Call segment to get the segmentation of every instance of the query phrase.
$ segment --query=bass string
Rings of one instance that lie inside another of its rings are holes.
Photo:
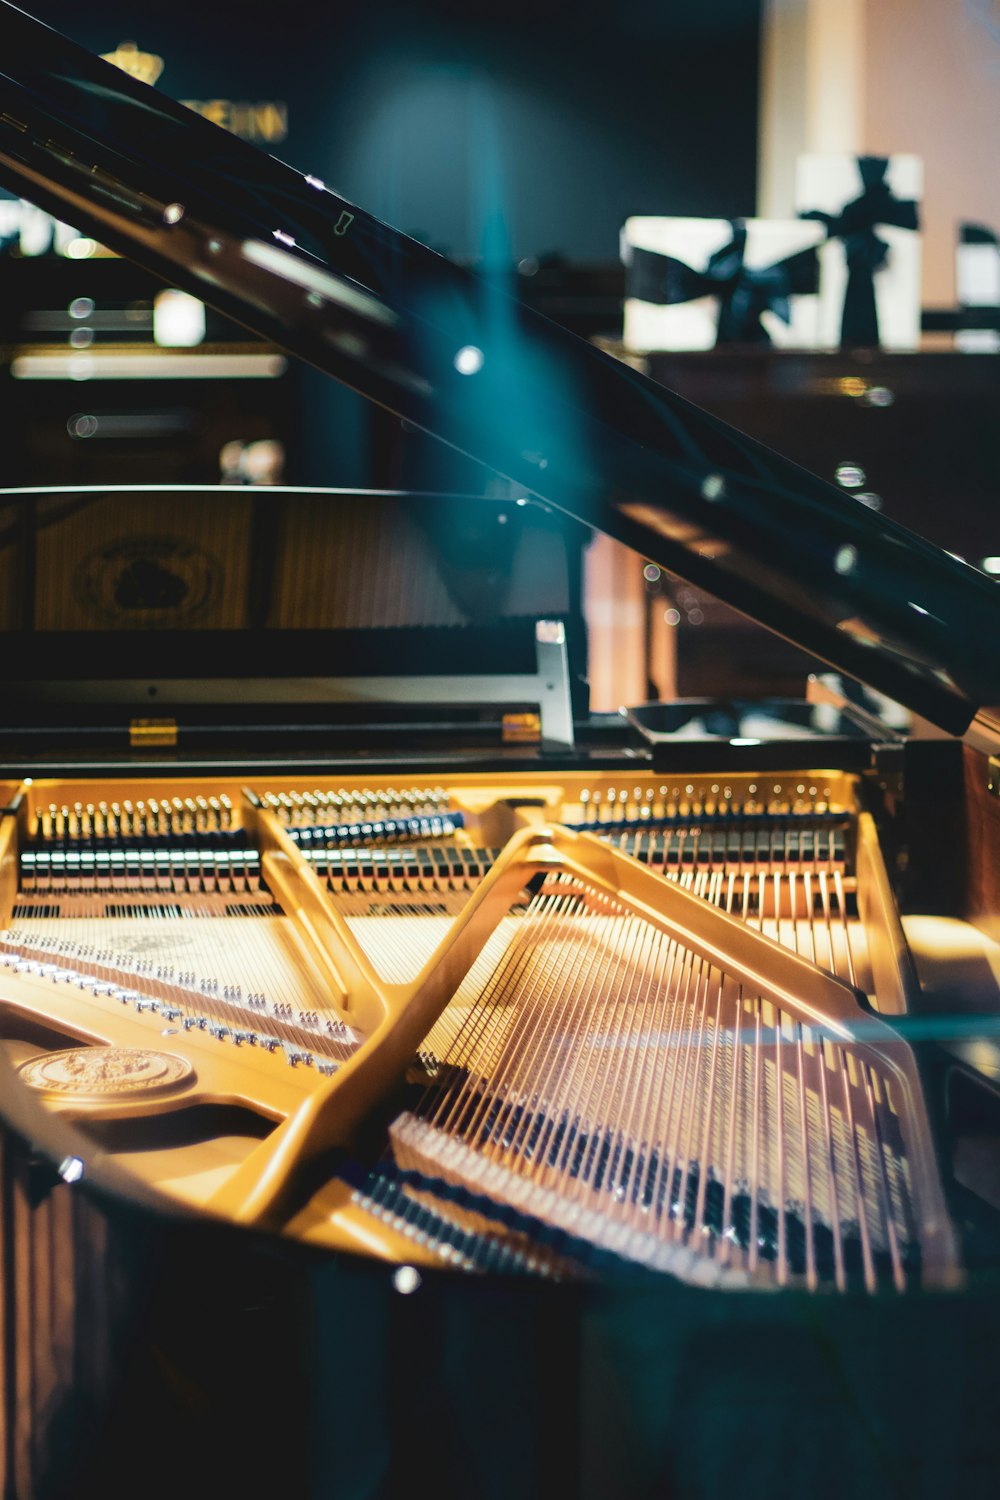
[[[653,1070],[650,1088],[640,1110],[633,1137],[639,1140],[639,1156],[633,1176],[632,1211],[626,1213],[626,1221],[637,1228],[639,1218],[651,1208],[655,1220],[657,1211],[655,1192],[647,1205],[645,1185],[653,1155],[662,1152],[660,1123],[664,1117],[664,1094],[668,1079],[674,1079],[676,1054],[675,1023],[679,1014],[681,989],[679,981],[675,983],[674,974],[680,957],[682,975],[689,953],[674,939],[670,939],[664,959],[664,966],[669,961],[665,977],[658,976],[660,1002],[657,1008],[658,1045],[654,1057],[659,1064]]]
[[[422,1047],[432,1053],[442,1067],[447,1057],[454,1064],[454,1050],[476,1021],[478,997],[484,993],[492,978],[497,974],[510,946],[516,938],[524,917],[508,914],[492,933],[450,1002],[446,1006],[423,1042]]]
[[[846,1055],[843,1049],[838,1047],[839,1076],[841,1082],[844,1111],[852,1172],[856,1215],[859,1231],[865,1287],[871,1293],[876,1289],[877,1280],[864,1187],[864,1178],[854,1106],[853,1096]]]
[[[721,1217],[718,1259],[723,1266],[728,1265],[734,1257],[736,1237],[733,1216],[738,1108],[742,1100],[742,1070],[743,1044],[741,1038],[744,1010],[743,986],[738,984],[735,997],[735,1024],[728,1038],[729,1062],[729,1102],[724,1159],[723,1198]],[[733,892],[731,887],[728,899],[732,900]]]
[[[658,1157],[651,1192],[651,1203],[658,1222],[662,1220],[661,1205],[665,1203],[668,1221],[672,1209],[671,1196],[675,1151],[670,1148],[671,1125],[675,1115],[675,1102],[678,1097],[678,1083],[680,1079],[680,1098],[684,1095],[689,1048],[686,1043],[690,1038],[692,1029],[689,1014],[689,1003],[696,960],[692,952],[684,949],[677,989],[677,1002],[671,1019],[670,1056],[672,1065],[666,1072],[668,1079],[666,1098],[662,1100],[662,1113],[655,1123],[659,1142]],[[682,1051],[684,1058],[684,1067],[678,1066]],[[700,970],[702,961],[698,958],[697,962]]]
[[[587,1150],[586,1131],[590,1101],[588,1080],[591,1074],[586,1040],[589,1033],[597,1037],[606,1031],[609,1003],[616,990],[625,962],[618,948],[623,940],[635,942],[634,921],[621,912],[601,925],[604,942],[596,945],[588,933],[587,949],[597,948],[597,963],[591,950],[586,987],[576,985],[572,1008],[556,1034],[556,1044],[549,1049],[548,1072],[539,1083],[536,1091],[544,1111],[542,1132],[534,1152],[538,1163],[534,1175],[542,1186],[559,1186],[567,1175],[579,1140],[583,1139]],[[557,1131],[563,1126],[561,1140]],[[553,1151],[555,1159],[546,1160]]]
[[[496,1078],[496,1092],[506,1099],[483,1146],[491,1157],[520,1157],[524,1142],[535,1121],[533,1108],[541,1120],[541,1132],[532,1154],[540,1158],[552,1123],[550,1104],[550,1074],[558,1066],[563,1037],[572,1031],[575,1016],[583,1007],[599,971],[590,964],[588,986],[579,985],[581,949],[585,920],[576,909],[579,901],[579,887],[572,883],[570,905],[553,943],[536,945],[534,956],[536,966],[530,991],[517,998],[518,1026],[509,1039],[505,1038],[504,1057]],[[503,1134],[518,1107],[521,1111],[509,1143],[504,1144]],[[563,1015],[566,989],[574,991],[569,1010]]]
[[[683,1241],[686,1235],[686,1207],[693,1160],[692,1146],[703,1096],[701,1073],[705,1050],[705,1041],[712,967],[699,957],[697,961],[698,976],[693,1014],[684,1043],[684,1058],[679,1107],[669,1148],[672,1172],[667,1181],[668,1193],[672,1186],[672,1179],[679,1167],[681,1177],[676,1197],[671,1206],[671,1239]]]
[[[558,929],[565,910],[572,903],[569,897],[541,893],[529,907],[529,911],[497,971],[495,983],[479,998],[459,1061],[468,1074],[466,1084],[444,1128],[465,1138],[475,1138],[483,1129],[496,1097],[504,1092],[503,1063],[509,1040],[526,1022],[537,1019],[538,1009],[532,1005],[540,980],[536,954]]]
[[[795,1025],[795,1051],[797,1094],[800,1115],[804,1192],[805,1259],[806,1263],[805,1273],[808,1290],[815,1290],[818,1284],[813,1213],[812,1175],[814,1154],[808,1118],[804,1027],[801,1022]]]
[[[489,1043],[489,1058],[481,1055],[476,1064],[476,1105],[457,1131],[465,1141],[477,1142],[483,1158],[489,1155],[491,1142],[505,1130],[507,1122],[519,1104],[518,1075],[524,1056],[537,1044],[536,1035],[545,1024],[546,1010],[544,1005],[545,985],[552,977],[542,958],[555,945],[572,910],[573,896],[567,896],[564,901],[554,900],[548,925],[534,924],[520,934],[518,964],[507,972],[502,990],[493,995],[485,1033]]]
[[[888,1171],[885,1140],[879,1119],[879,1108],[875,1097],[874,1078],[871,1068],[866,1062],[861,1067],[867,1111],[875,1144],[875,1152],[878,1169],[876,1179],[884,1207],[884,1231],[889,1250],[893,1280],[898,1291],[906,1290],[906,1279],[897,1232]]]
[[[530,1146],[535,1180],[544,1185],[553,1178],[578,1199],[593,1191],[603,1147],[610,1209],[627,1200],[628,1176],[637,1183],[648,1119],[658,1090],[644,1081],[638,1046],[656,1014],[655,1030],[670,1033],[682,1010],[688,1018],[680,1037],[680,1061],[659,1071],[659,1095],[667,1090],[666,1124],[657,1188],[683,1174],[673,1205],[678,1236],[696,1245],[703,1234],[709,1163],[717,1130],[724,1140],[723,1201],[717,1256],[725,1264],[735,1255],[733,1229],[741,1069],[739,1027],[726,1026],[726,977],[685,953],[669,1021],[666,1015],[678,951],[635,918],[573,917],[573,930],[561,955],[535,963],[532,989],[543,988],[543,1003],[523,1005],[518,1030],[506,1037],[494,1093],[523,1098],[527,1080],[548,1112],[540,1140]],[[821,1055],[818,1101],[821,1139],[814,1147],[809,1118],[806,1049],[816,1046],[807,1027],[795,1022],[786,1038],[781,1014],[765,1028],[760,996],[752,999],[750,1196],[751,1208],[750,1264],[759,1264],[759,1203],[771,1198],[776,1212],[776,1278],[784,1283],[790,1276],[787,1212],[790,1128],[799,1143],[806,1284],[813,1289],[819,1282],[815,1236],[814,1175],[826,1162],[836,1284],[846,1286],[840,1204],[842,1186],[834,1148],[827,1071]],[[894,1159],[879,1124],[879,1106],[871,1074],[866,1075],[866,1124],[874,1142],[875,1194],[868,1194],[858,1128],[857,1101],[844,1093],[845,1133],[855,1160],[846,1185],[857,1203],[866,1286],[875,1289],[876,1269],[867,1215],[876,1210],[887,1242],[896,1286],[906,1283],[889,1173]],[[690,888],[732,911],[740,896],[733,874],[699,872]],[[581,948],[588,927],[601,926],[606,963],[594,967],[587,984],[580,984]],[[774,1055],[774,1127],[771,1151],[766,1152],[764,1060],[768,1050]],[[504,1147],[502,1124],[494,1127],[486,1142],[508,1157],[528,1143],[528,1111]],[[844,913],[843,890],[827,890],[823,916],[828,930]],[[558,1108],[570,1121],[557,1157],[545,1166]],[[689,1228],[683,1211],[694,1163],[702,1166]],[[624,1053],[623,1066],[607,1072],[599,1064],[607,1049]],[[805,922],[795,943],[815,951],[815,925]],[[567,1178],[576,1140],[588,1137],[578,1172]],[[604,1142],[599,1129],[607,1119],[620,1119],[612,1144]],[[773,1157],[774,1191],[765,1195],[764,1161]],[[567,970],[575,987],[568,1013],[565,1003]],[[738,1017],[744,1006],[743,988],[737,985],[734,1006]],[[523,1012],[537,1012],[534,1031],[523,1026]],[[636,1222],[645,1195],[633,1192]],[[505,995],[518,986],[509,967]],[[813,881],[803,878],[802,887],[808,904]],[[476,1121],[462,1135],[475,1141]],[[550,926],[548,935],[556,947],[560,935]],[[851,1086],[841,1060],[842,1085]],[[617,1009],[619,1027],[609,1027]],[[654,993],[661,1005],[650,1010]],[[717,1086],[728,1075],[728,1089]]]
[[[778,1010],[774,1025],[774,1054],[777,1162],[777,1189],[773,1196],[778,1214],[777,1239],[777,1278],[779,1285],[784,1285],[788,1278],[786,1203],[786,1185],[785,1100],[783,1049],[783,1014]]]
[[[716,1082],[723,1025],[723,1000],[725,977],[721,972],[715,971],[718,976],[714,1021],[712,1027],[711,1051],[706,1089],[706,1101],[704,1109],[704,1120],[698,1154],[699,1173],[693,1222],[690,1231],[689,1239],[697,1245],[701,1243],[710,1167],[716,1094]]]
[[[579,1170],[579,1193],[590,1187],[591,1174],[603,1157],[607,1143],[606,1134],[617,1116],[612,1103],[622,1087],[628,1069],[622,1066],[621,1053],[627,1058],[635,1051],[634,1014],[637,997],[642,995],[644,973],[647,969],[650,946],[657,932],[646,922],[630,915],[626,920],[614,967],[609,970],[602,998],[602,1009],[594,1027],[596,1044],[585,1058],[577,1100],[572,1103],[569,1112],[575,1123],[578,1119],[587,1127],[588,1139],[584,1158]],[[562,1153],[568,1163],[572,1142],[567,1140]],[[614,1067],[607,1067],[608,1051],[614,1056]]]
[[[563,907],[569,899],[539,892],[534,896],[511,942],[505,949],[483,992],[472,1007],[452,1046],[442,1060],[442,1068],[465,1076],[463,1085],[457,1088],[447,1080],[430,1088],[420,1108],[421,1115],[442,1131],[457,1133],[459,1124],[471,1111],[475,1113],[475,1101],[484,1091],[485,1078],[474,1073],[474,1060],[483,1037],[496,1025],[498,1012],[510,995],[516,992],[517,981],[530,962],[532,944],[558,923]]]
[[[656,1056],[656,1044],[652,1021],[659,954],[669,943],[663,934],[647,923],[642,951],[638,959],[639,979],[638,992],[619,1028],[619,1050],[624,1042],[624,1057],[603,1072],[603,1086],[598,1102],[597,1113],[601,1122],[601,1138],[607,1138],[607,1156],[603,1180],[602,1204],[614,1211],[624,1202],[625,1185],[619,1174],[627,1169],[630,1150],[633,1162],[637,1146],[633,1122],[649,1084],[643,1076],[645,1059]],[[596,1130],[589,1159],[580,1173],[578,1195],[597,1191],[596,1176],[600,1164]]]

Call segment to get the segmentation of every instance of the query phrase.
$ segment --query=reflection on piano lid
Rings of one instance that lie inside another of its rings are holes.
[[[498,471],[531,497],[633,545],[937,726],[939,739],[909,746],[846,704],[666,706],[577,732],[565,703],[556,749],[462,739],[440,754],[393,722],[368,744],[336,741],[323,691],[277,751],[238,710],[260,687],[250,653],[224,687],[218,669],[241,599],[225,598],[205,632],[162,620],[100,671],[59,676],[52,654],[81,595],[47,599],[58,624],[3,668],[36,733],[86,709],[96,681],[121,710],[147,685],[229,735],[213,755],[188,755],[183,731],[161,748],[21,753],[31,736],[9,734],[0,835],[0,1051],[5,1129],[0,1139],[5,1489],[26,1495],[134,1492],[177,1494],[225,1433],[226,1481],[251,1493],[404,1494],[433,1433],[442,1494],[533,1495],[912,1492],[929,1453],[949,1481],[997,1445],[990,1379],[961,1379],[926,1356],[959,1327],[966,1354],[998,1331],[1000,1102],[981,1050],[994,1031],[938,969],[930,1002],[905,939],[893,883],[983,936],[1000,909],[1000,818],[978,749],[1000,745],[985,709],[1000,701],[999,596],[983,576],[502,297],[290,168],[260,154],[3,4],[0,9],[0,180]],[[560,619],[533,623],[534,693],[548,690]],[[164,663],[184,630],[185,658],[151,679],[123,670],[130,650]],[[961,755],[968,771],[968,871],[956,859]],[[266,730],[280,737],[282,707],[309,694],[284,684]],[[931,1410],[953,1417],[947,1443],[917,1416]],[[248,1409],[266,1414],[265,1442],[245,1441]],[[332,648],[338,622],[323,618],[313,645]],[[111,631],[80,625],[100,653]]]
[[[839,668],[955,733],[964,732],[978,708],[1000,700],[996,592],[979,572],[886,519],[543,319],[332,193],[314,177],[299,175],[5,5],[0,73],[0,173],[10,186],[278,342],[570,514],[613,534]]]

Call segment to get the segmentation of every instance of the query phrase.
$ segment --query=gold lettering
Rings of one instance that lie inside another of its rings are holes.
[[[253,140],[253,117],[252,106],[244,102],[233,102],[230,108],[230,119],[228,128],[241,139]]]
[[[287,110],[283,102],[269,102],[256,106],[256,133],[259,138],[272,143],[285,139],[287,132]]]
[[[156,55],[141,52],[134,41],[121,42],[115,51],[107,54],[102,54],[103,59],[127,72],[141,81],[150,85],[155,84],[163,70],[164,62],[162,58]]]
[[[229,128],[230,104],[228,100],[214,99],[204,103],[201,112],[206,119],[224,128]]]
[[[216,99],[206,101],[189,99],[180,101],[184,106],[200,114],[205,118],[244,139],[272,143],[285,140],[288,128],[287,105],[282,101],[269,101],[257,103]]]

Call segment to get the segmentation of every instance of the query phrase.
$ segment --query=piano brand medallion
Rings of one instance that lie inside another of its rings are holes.
[[[20,1075],[26,1084],[37,1091],[64,1097],[95,1100],[172,1090],[192,1080],[194,1070],[187,1061],[174,1055],[151,1050],[110,1046],[92,1046],[64,1050],[31,1060],[20,1067]]]

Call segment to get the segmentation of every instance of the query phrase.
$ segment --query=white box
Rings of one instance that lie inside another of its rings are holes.
[[[962,224],[956,249],[956,296],[959,306],[965,308],[1000,308],[1000,242],[992,230],[978,224]],[[969,327],[956,330],[955,345],[960,351],[976,353],[1000,351],[1000,331],[991,327]]]
[[[923,163],[914,155],[894,155],[887,158],[803,155],[797,161],[795,203],[799,214],[817,214],[830,233],[820,250],[819,345],[824,348],[875,344],[887,350],[909,351],[919,347],[921,308],[921,239],[917,225],[923,185]],[[868,331],[860,335],[844,329],[845,303],[849,296],[865,301],[865,281],[873,289],[877,336]]]
[[[800,348],[816,347],[818,267],[811,260],[826,231],[819,225],[797,220],[737,220],[642,216],[628,219],[621,233],[621,257],[626,268],[626,295],[624,307],[624,344],[636,354],[665,350],[706,350],[717,344],[726,301],[749,297],[755,311],[748,319],[746,341]],[[732,255],[719,260],[719,253],[733,245]],[[795,256],[795,265],[783,265]]]

